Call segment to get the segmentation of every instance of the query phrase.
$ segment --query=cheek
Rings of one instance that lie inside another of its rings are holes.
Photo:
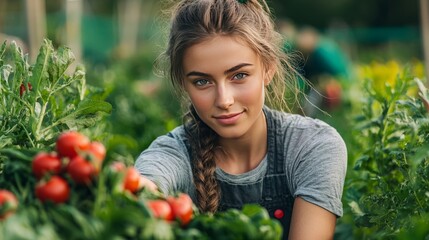
[[[203,92],[197,92],[199,93],[192,92],[188,92],[188,96],[191,102],[198,112],[199,111],[209,109],[213,104],[212,98],[210,93],[208,91],[207,93]]]
[[[253,102],[260,101],[261,97],[263,99],[265,90],[264,83],[260,81],[254,81],[253,83],[246,86],[247,87],[242,88],[239,90],[239,94],[236,95],[241,97],[240,98],[244,100],[244,99],[248,102]]]

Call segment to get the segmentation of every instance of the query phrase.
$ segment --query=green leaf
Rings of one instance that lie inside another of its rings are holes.
[[[49,59],[49,66],[48,71],[50,78],[51,82],[55,84],[55,83],[59,81],[67,69],[70,65],[75,59],[74,55],[73,54],[69,48],[65,47],[60,47],[57,51],[52,53],[51,57]]]
[[[98,119],[96,115],[95,114],[99,112],[110,113],[112,109],[112,107],[110,103],[104,101],[94,100],[85,100],[81,102],[80,103],[77,109],[66,116],[65,116],[58,120],[56,124],[61,123],[63,123],[69,125],[74,125],[79,124],[86,123],[86,121],[91,121],[96,120]]]
[[[34,155],[27,153],[26,155],[22,149],[16,149],[6,148],[4,149],[0,149],[0,155],[4,155],[9,157],[11,158],[20,159],[28,161],[31,161],[33,156]],[[28,152],[27,150],[26,152]]]
[[[257,223],[261,221],[266,219],[270,219],[270,217],[266,209],[256,204],[248,204],[244,206],[242,210],[243,214],[247,215],[253,222]]]
[[[3,88],[9,85],[9,77],[12,71],[13,71],[12,66],[8,65],[4,65],[0,67],[0,92],[4,91]],[[4,97],[6,96],[2,94],[3,98]],[[5,83],[5,85],[2,84]],[[1,108],[0,110],[1,112]]]
[[[11,84],[11,90],[14,91],[18,91],[18,89],[21,84],[28,73],[27,71],[28,71],[26,59],[25,59],[21,49],[15,44],[14,40],[11,44],[11,49],[14,59],[15,69],[14,71],[13,80]]]
[[[103,230],[103,226],[100,221],[96,219],[91,216],[85,214],[73,206],[67,205],[59,205],[54,208],[50,209],[49,213],[52,221],[60,231],[59,231],[63,237],[66,237],[72,239],[97,239],[97,237]]]
[[[84,67],[83,66],[78,66],[72,77],[73,81],[81,82],[80,83],[78,86],[79,96],[80,98],[78,99],[83,100],[87,89],[86,82]]]
[[[142,232],[140,236],[142,238],[140,239],[157,240],[167,240],[174,239],[174,237],[172,229],[170,224],[162,220],[152,219],[148,219]]]
[[[30,82],[33,86],[34,91],[37,92],[38,90],[41,86],[42,79],[47,78],[47,71],[48,67],[49,59],[54,49],[50,40],[45,39],[41,47],[40,48],[39,53],[37,57],[35,65],[33,67],[32,71],[32,75],[30,78]]]
[[[349,205],[352,211],[355,215],[360,217],[366,214],[364,214],[364,213],[359,206],[359,205],[356,201],[352,201],[347,205]]]
[[[369,160],[369,156],[368,155],[364,155],[360,157],[359,157],[356,161],[354,168],[354,170],[360,170],[363,164]]]

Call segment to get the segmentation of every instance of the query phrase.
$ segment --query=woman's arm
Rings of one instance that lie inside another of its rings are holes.
[[[289,235],[289,240],[307,240],[318,239],[322,240],[327,239],[333,239],[334,232],[336,223],[336,216],[332,213],[316,205],[306,201],[300,197],[296,197],[294,202]]]
[[[142,185],[152,189],[156,186],[158,191],[168,195],[177,192],[182,192],[191,193],[190,186],[192,182],[192,171],[186,146],[184,145],[182,133],[183,131],[180,127],[165,135],[161,136],[155,139],[148,148],[143,151],[135,161],[134,166],[145,179]]]

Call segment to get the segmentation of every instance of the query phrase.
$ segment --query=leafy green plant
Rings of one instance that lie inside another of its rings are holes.
[[[283,230],[279,222],[270,218],[266,209],[254,204],[249,204],[244,206],[242,210],[230,209],[224,212],[220,212],[213,214],[204,214],[197,216],[190,224],[188,228],[198,230],[190,233],[197,235],[192,239],[259,239],[279,239],[282,235]],[[190,232],[188,231],[181,237],[188,238],[190,237],[184,237]]]
[[[12,42],[9,47],[10,51],[6,51],[6,41],[0,49],[0,147],[37,148],[48,146],[52,144],[59,133],[68,129],[83,129],[96,125],[105,115],[111,111],[111,105],[103,100],[100,94],[93,91],[86,85],[85,72],[81,67],[76,68],[70,75],[67,71],[74,60],[72,52],[67,47],[61,47],[56,51],[49,40],[45,40],[41,47],[35,64],[30,66],[27,56],[23,54],[22,50]],[[8,64],[8,54],[12,63]]]
[[[49,40],[44,40],[35,63],[31,65],[28,60],[28,56],[13,42],[9,45],[3,43],[0,48],[0,187],[10,189],[16,192],[20,192],[24,198],[32,195],[29,186],[35,183],[27,177],[30,173],[28,167],[32,158],[40,149],[51,150],[56,138],[61,132],[71,129],[92,132],[92,137],[96,137],[96,132],[102,131],[104,127],[103,120],[112,108],[103,98],[103,92],[86,85],[85,72],[83,68],[79,67],[74,70],[69,69],[74,60],[72,52],[66,47],[60,47],[57,51]]]
[[[429,134],[429,122],[428,113],[421,100],[407,94],[407,91],[416,84],[410,72],[406,69],[394,79],[386,82],[381,86],[381,80],[376,86],[371,79],[366,80],[364,88],[367,96],[362,106],[362,114],[356,117],[356,142],[360,144],[356,146],[351,151],[360,153],[354,165],[354,173],[349,174],[346,184],[345,199],[348,205],[346,210],[353,213],[356,226],[352,228],[353,235],[361,239],[395,239],[398,233],[414,227],[416,222],[429,210],[429,186],[428,182],[429,172],[429,145],[427,141]]]

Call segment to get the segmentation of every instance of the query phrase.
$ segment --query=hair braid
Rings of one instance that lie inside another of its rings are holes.
[[[215,171],[216,167],[214,150],[217,145],[218,135],[200,119],[192,106],[191,106],[189,111],[185,116],[186,123],[185,128],[189,138],[191,149],[191,155],[193,163],[193,178],[197,196],[197,204],[201,212],[216,212],[220,201],[220,190],[215,175]]]

